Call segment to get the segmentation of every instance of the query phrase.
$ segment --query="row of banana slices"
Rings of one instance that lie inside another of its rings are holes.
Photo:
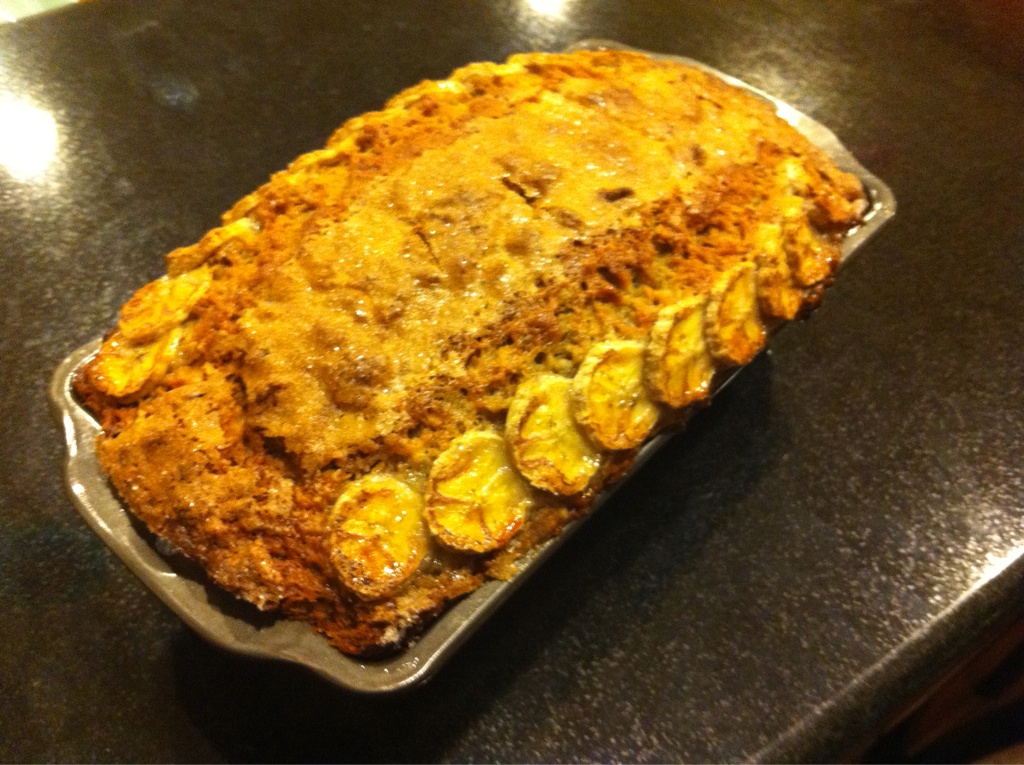
[[[495,430],[474,430],[457,437],[433,462],[423,494],[394,476],[374,472],[350,484],[328,515],[330,558],[345,585],[362,598],[378,598],[394,592],[419,566],[434,538],[446,548],[480,554],[503,547],[523,524],[531,506],[543,496],[539,491],[567,497],[584,491],[598,473],[607,452],[638,447],[656,427],[665,408],[681,408],[709,397],[715,370],[747,363],[764,344],[767,332],[760,316],[776,317],[766,299],[774,293],[769,283],[759,283],[756,265],[746,261],[723,274],[708,295],[689,297],[661,309],[647,342],[617,339],[594,344],[572,379],[548,372],[519,384],[510,406],[502,434]]]
[[[177,356],[184,330],[183,326],[195,305],[208,291],[212,283],[212,274],[206,266],[175,277],[165,276],[141,288],[122,308],[118,327],[107,339],[87,369],[90,380],[97,389],[114,398],[128,398],[144,392],[164,378]]]
[[[762,348],[767,334],[761,316],[773,321],[792,319],[803,305],[808,288],[828,275],[830,269],[813,234],[804,226],[763,224],[757,233],[758,261],[741,263],[721,275],[708,294],[691,296],[661,309],[646,342],[618,339],[597,343],[589,351],[573,379],[547,373],[525,381],[516,389],[503,431],[477,430],[458,436],[433,462],[423,494],[396,477],[374,472],[350,484],[328,514],[330,558],[345,586],[363,598],[378,598],[394,592],[416,571],[429,549],[431,536],[448,549],[481,554],[503,547],[521,527],[530,508],[546,493],[567,496],[583,492],[600,471],[606,452],[639,446],[656,427],[665,408],[679,409],[709,397],[715,370],[745,364]],[[203,265],[175,276],[166,276],[142,288],[123,308],[118,327],[87,370],[95,387],[113,397],[130,399],[159,383],[175,360],[189,314],[213,284],[210,268]]]
[[[207,294],[213,282],[212,270],[204,263],[230,242],[253,243],[259,225],[250,218],[245,217],[212,230],[196,245],[175,250],[170,257],[181,272],[174,276],[166,275],[140,288],[122,308],[117,328],[107,339],[86,371],[96,389],[114,398],[126,399],[146,392],[161,381],[177,358],[185,324],[199,300]]]

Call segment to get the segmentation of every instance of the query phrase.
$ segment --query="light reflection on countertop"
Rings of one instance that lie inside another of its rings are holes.
[[[16,20],[71,3],[75,0],[0,0],[0,23],[18,21]]]
[[[503,15],[502,21],[511,25],[521,34],[534,40],[533,48],[555,48],[562,47],[574,36],[572,32],[576,24],[576,16],[583,6],[575,0],[514,0],[509,7],[510,13]]]
[[[534,12],[551,18],[560,19],[564,17],[567,6],[571,0],[526,0],[526,5]]]
[[[58,133],[56,121],[50,112],[24,100],[0,94],[0,165],[18,181],[37,181],[43,178],[55,158],[58,146]]]

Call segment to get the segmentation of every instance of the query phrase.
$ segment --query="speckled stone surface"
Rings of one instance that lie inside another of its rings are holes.
[[[1024,600],[1024,77],[1013,41],[985,39],[980,30],[1020,36],[1019,19],[963,18],[959,5],[922,2],[534,2],[202,2],[99,0],[0,28],[0,109],[19,99],[53,116],[57,153],[34,177],[0,149],[0,272],[0,761],[180,761],[297,760],[533,761],[820,760],[846,755]],[[895,189],[898,217],[849,264],[813,320],[789,330],[598,514],[426,686],[392,698],[353,696],[290,666],[242,659],[211,648],[176,619],[92,536],[62,492],[62,437],[47,409],[45,386],[59,359],[106,329],[131,291],[161,273],[163,252],[196,239],[233,202],[297,154],[320,145],[336,125],[424,77],[441,77],[460,64],[529,49],[557,49],[588,36],[697,58],[763,88],[832,127],[861,160]]]

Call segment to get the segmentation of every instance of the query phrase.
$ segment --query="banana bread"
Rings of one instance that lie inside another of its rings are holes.
[[[383,110],[351,119],[320,149],[303,156],[225,214],[221,227],[167,256],[167,275],[139,290],[122,308],[118,324],[76,379],[76,392],[101,423],[98,457],[124,502],[152,531],[201,564],[214,582],[255,605],[311,624],[345,653],[368,654],[401,646],[449,603],[491,579],[512,577],[521,558],[590,507],[595,494],[623,472],[646,439],[706,401],[722,371],[750,361],[778,325],[816,306],[838,263],[838,244],[866,208],[862,187],[776,114],[773,105],[693,68],[623,51],[515,55],[503,64],[470,64],[443,81],[422,83],[394,97]]]

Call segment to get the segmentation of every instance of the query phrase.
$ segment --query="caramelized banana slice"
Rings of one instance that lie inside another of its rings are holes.
[[[789,268],[797,287],[811,287],[829,277],[834,270],[837,253],[812,228],[807,214],[813,205],[810,199],[813,192],[811,178],[800,159],[792,158],[780,164],[778,175],[778,183],[780,187],[780,211],[783,218],[782,241]]]
[[[782,230],[779,224],[760,224],[756,235],[757,259],[757,293],[759,310],[765,315],[772,318],[787,321],[795,318],[803,306],[805,292],[796,282],[783,247]]]
[[[648,383],[660,400],[672,407],[682,407],[708,397],[715,368],[714,361],[705,338],[705,320],[708,297],[695,296],[661,309],[652,331],[646,357],[645,372]]]
[[[803,220],[786,221],[783,231],[783,244],[795,282],[800,286],[809,287],[819,283],[831,276],[837,263],[838,251],[813,231],[809,223]]]
[[[122,335],[135,344],[151,342],[185,321],[194,305],[209,289],[212,279],[209,269],[203,268],[174,277],[165,276],[139,289],[122,308],[118,327]]]
[[[246,216],[257,203],[256,195],[251,195],[242,199],[228,214],[228,218],[236,214],[243,216],[210,231],[197,243],[176,249],[166,256],[168,271],[172,276],[182,275],[198,268],[208,261],[229,243],[236,243],[244,247],[253,246],[262,227],[256,219]]]
[[[166,374],[175,358],[183,330],[179,327],[173,329],[154,342],[142,344],[130,343],[121,333],[116,332],[104,342],[97,355],[86,368],[86,372],[95,388],[108,395],[117,398],[128,397],[160,382]]]
[[[809,206],[807,199],[811,193],[812,179],[800,158],[791,157],[779,163],[776,176],[777,182],[783,203],[783,212],[788,217],[797,216]]]
[[[469,552],[485,552],[503,547],[519,529],[532,502],[530,487],[515,469],[507,444],[501,436],[492,432],[475,431],[466,433],[455,439],[433,464],[428,481],[425,515],[429,529],[436,538],[448,547]]]
[[[754,264],[746,262],[729,270],[721,276],[713,288],[707,308],[707,319],[706,328],[708,345],[715,359],[728,365],[735,366],[744,364],[751,360],[765,343],[766,333],[759,317],[756,292],[756,276]]]
[[[641,444],[657,422],[659,415],[658,407],[648,394],[644,384],[644,343],[632,341],[606,341],[592,347],[573,380],[573,396],[576,418],[586,432],[596,443],[609,449],[626,449]]]
[[[578,426],[573,416],[571,396],[572,382],[568,379],[557,375],[549,374],[529,380],[518,388],[509,409],[506,425],[506,434],[516,465],[524,476],[536,487],[563,495],[576,494],[584,489],[600,466],[600,455]]]
[[[380,475],[369,475],[353,483],[339,498],[329,514],[329,558],[345,586],[362,598],[373,599],[391,594],[416,571],[425,554],[428,544],[422,516],[423,499],[406,484],[394,478]]]

